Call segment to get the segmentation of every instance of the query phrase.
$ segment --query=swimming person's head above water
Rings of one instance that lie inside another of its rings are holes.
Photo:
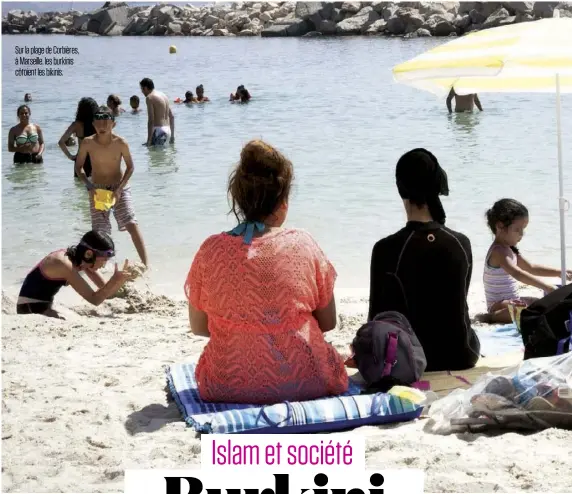
[[[117,112],[118,108],[119,108],[122,102],[119,96],[115,94],[111,94],[110,96],[109,94],[107,101],[107,105],[113,112]]]
[[[416,148],[404,154],[399,160],[396,167],[396,180],[398,191],[404,202],[407,212],[413,207],[420,209],[427,208],[433,220],[445,225],[446,215],[438,195],[448,196],[449,192],[447,176],[434,155],[425,149],[421,148]]]
[[[244,146],[241,152],[240,161],[230,176],[228,192],[232,202],[231,212],[233,212],[239,221],[254,222],[262,222],[272,226],[281,226],[285,221],[288,208],[288,199],[294,174],[292,164],[285,156],[272,146],[260,140],[252,140]]]
[[[111,109],[105,106],[100,106],[97,111],[94,115],[93,119],[93,123],[95,130],[97,134],[105,134],[111,132],[115,125],[115,118]]]
[[[190,91],[186,91],[185,96],[184,104],[185,103],[189,103],[193,102],[194,98],[194,96],[192,92]]]
[[[521,203],[513,199],[505,198],[496,202],[486,213],[487,224],[498,242],[505,245],[513,247],[517,245],[522,239],[529,220],[529,214],[527,208]]]
[[[130,97],[130,105],[133,110],[137,110],[138,109],[140,104],[140,100],[138,96],[134,95]]]
[[[78,245],[70,247],[66,250],[66,255],[75,267],[88,270],[95,271],[104,267],[108,260],[115,256],[115,246],[111,237],[105,232],[92,230],[84,235]]]
[[[32,101],[32,97],[31,93],[26,93],[24,98],[25,102],[30,102]]]

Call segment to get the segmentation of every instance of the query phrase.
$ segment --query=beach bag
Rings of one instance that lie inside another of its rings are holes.
[[[351,346],[354,354],[354,359],[360,373],[367,385],[367,390],[385,392],[395,385],[418,387],[413,385],[418,383],[427,365],[425,353],[407,318],[400,313],[392,311],[379,313],[376,317],[359,328]]]
[[[522,310],[520,318],[520,328],[525,350],[524,359],[553,356],[568,352],[572,349],[571,341],[572,297],[572,283],[556,290]]]

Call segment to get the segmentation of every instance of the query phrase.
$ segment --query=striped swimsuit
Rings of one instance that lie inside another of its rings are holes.
[[[494,248],[502,248],[501,246],[493,244],[487,253],[485,260],[483,279],[487,308],[490,312],[492,306],[496,303],[508,300],[519,300],[518,289],[518,281],[510,275],[501,267],[490,267],[489,260],[491,253]],[[518,250],[515,248],[511,248],[512,259],[516,265],[517,260]]]

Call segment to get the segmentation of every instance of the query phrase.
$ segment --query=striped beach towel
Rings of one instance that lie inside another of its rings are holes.
[[[285,402],[267,406],[243,404],[207,403],[200,399],[195,378],[195,364],[178,364],[165,369],[170,392],[186,423],[198,433],[295,433],[332,431],[355,428],[359,426],[408,421],[419,417],[423,408],[407,400],[383,393],[360,395],[361,387],[351,379],[347,394],[340,396],[302,402]]]

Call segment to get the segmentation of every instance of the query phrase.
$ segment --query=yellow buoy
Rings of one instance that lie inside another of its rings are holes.
[[[177,51],[177,49],[175,45],[171,45],[169,48],[169,53],[172,54],[176,53]]]

